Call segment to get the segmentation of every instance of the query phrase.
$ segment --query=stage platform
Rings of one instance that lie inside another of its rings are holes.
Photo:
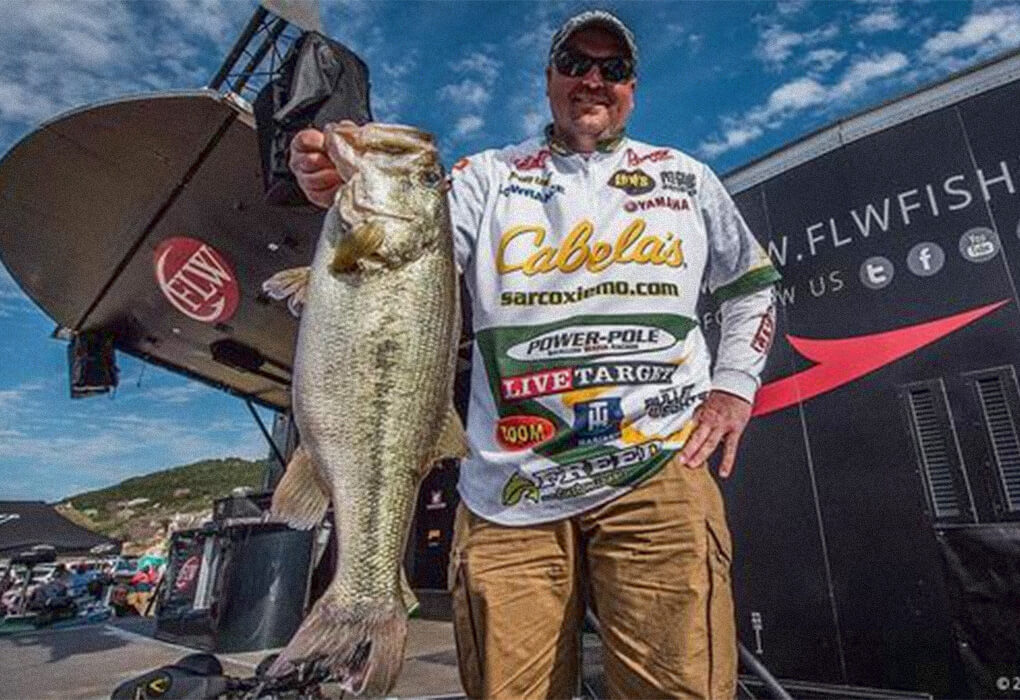
[[[121,682],[164,664],[171,663],[196,650],[153,639],[154,621],[150,619],[125,618],[81,627],[22,633],[0,638],[0,700],[22,700],[52,698],[109,698],[111,691]],[[452,700],[463,697],[458,675],[452,625],[447,622],[415,619],[409,621],[409,633],[405,663],[393,695],[402,698],[440,698]],[[256,652],[217,655],[228,675],[250,676],[260,660],[273,650]],[[339,688],[326,686],[329,697],[340,697]]]

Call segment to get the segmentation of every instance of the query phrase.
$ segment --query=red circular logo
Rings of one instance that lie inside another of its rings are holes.
[[[231,266],[220,253],[200,240],[184,237],[172,237],[161,242],[154,252],[154,262],[155,274],[161,290],[174,307],[192,319],[203,322],[216,323],[228,320],[235,313],[239,300],[239,292],[235,274]]]
[[[496,427],[496,438],[505,449],[515,451],[526,449],[545,441],[552,437],[555,432],[555,427],[551,421],[543,417],[524,415],[510,415],[499,420]]]

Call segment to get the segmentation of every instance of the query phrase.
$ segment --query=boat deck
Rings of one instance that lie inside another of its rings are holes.
[[[171,663],[196,650],[152,638],[154,620],[145,618],[122,618],[76,627],[18,633],[0,638],[0,699],[21,700],[49,698],[109,698],[113,689],[122,682],[159,666]],[[404,666],[393,695],[403,698],[459,698],[463,696],[458,675],[452,625],[448,622],[414,619],[409,621],[409,633]],[[256,665],[269,651],[217,654],[227,675],[251,676]],[[340,697],[339,687],[325,687],[330,697]]]

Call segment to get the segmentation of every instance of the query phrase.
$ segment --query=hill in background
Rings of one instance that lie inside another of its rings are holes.
[[[158,543],[170,523],[185,527],[195,526],[211,516],[212,504],[215,499],[229,496],[232,490],[241,486],[260,491],[267,462],[228,458],[202,461],[126,480],[116,485],[71,496],[55,505],[59,512],[78,524],[100,533],[123,540],[126,553],[141,551]]]

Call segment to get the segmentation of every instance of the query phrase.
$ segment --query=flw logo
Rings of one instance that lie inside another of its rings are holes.
[[[914,325],[882,332],[846,338],[828,339],[813,339],[787,335],[787,340],[800,355],[816,363],[813,367],[763,385],[757,395],[752,415],[757,416],[769,414],[815,397],[845,385],[908,355],[924,346],[943,338],[1006,304],[1009,300],[1004,300],[950,316]]]

